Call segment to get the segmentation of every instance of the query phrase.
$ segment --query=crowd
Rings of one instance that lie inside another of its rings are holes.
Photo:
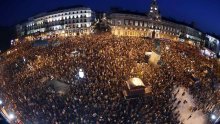
[[[218,73],[217,60],[206,58],[200,54],[199,48],[188,44],[174,41],[168,42],[162,40],[160,43],[161,59],[160,67],[155,67],[146,61],[145,53],[154,50],[155,45],[153,39],[149,39],[133,37],[119,37],[106,34],[99,35],[91,35],[74,37],[61,37],[48,39],[51,45],[55,41],[60,44],[37,47],[33,47],[31,42],[24,42],[13,47],[10,54],[1,54],[5,59],[0,62],[0,77],[1,81],[0,90],[0,98],[4,99],[6,108],[15,112],[18,119],[25,123],[52,123],[56,124],[77,123],[137,123],[163,123],[176,124],[181,122],[178,118],[180,114],[174,112],[176,108],[173,103],[177,102],[172,93],[175,87],[181,86],[189,89],[191,93],[198,103],[198,110],[209,111],[209,106],[215,105],[218,100],[217,91],[214,84],[220,82],[216,75]],[[126,81],[133,77],[138,77],[142,79],[145,84],[152,86],[152,95],[145,97],[140,97],[130,100],[125,99],[122,92],[126,87]],[[64,94],[53,93],[48,87],[47,82],[52,79],[57,79],[69,85],[70,90]],[[85,72],[85,78],[78,78],[77,75],[81,68]]]

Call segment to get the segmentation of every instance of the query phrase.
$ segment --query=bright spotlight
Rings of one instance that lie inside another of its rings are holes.
[[[213,120],[217,119],[216,118],[216,117],[213,113],[211,116],[212,121]]]
[[[84,73],[82,69],[79,69],[79,76],[80,78],[84,78],[85,74],[84,76]]]
[[[15,115],[11,113],[10,113],[8,117],[9,117],[10,120],[13,120],[15,117]]]
[[[2,99],[1,101],[0,99],[0,105],[4,104],[3,103]]]

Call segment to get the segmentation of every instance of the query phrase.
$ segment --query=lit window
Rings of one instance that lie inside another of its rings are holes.
[[[139,23],[141,27],[143,26],[143,22],[141,22]]]
[[[121,21],[118,21],[118,25],[121,25]]]
[[[144,22],[144,27],[147,27],[147,22]]]
[[[135,21],[135,26],[138,26],[138,21]]]

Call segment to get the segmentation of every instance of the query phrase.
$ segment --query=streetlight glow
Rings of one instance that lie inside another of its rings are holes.
[[[212,121],[213,120],[217,119],[216,118],[216,117],[213,113],[211,116]]]
[[[15,115],[11,113],[10,113],[8,117],[9,117],[9,120],[13,120],[15,117]]]

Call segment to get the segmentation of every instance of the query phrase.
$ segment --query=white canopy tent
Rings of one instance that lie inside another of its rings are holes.
[[[143,82],[140,78],[132,78],[127,81],[127,85],[129,90],[132,89],[136,89],[137,87],[141,88],[139,87],[145,88],[145,86]]]

